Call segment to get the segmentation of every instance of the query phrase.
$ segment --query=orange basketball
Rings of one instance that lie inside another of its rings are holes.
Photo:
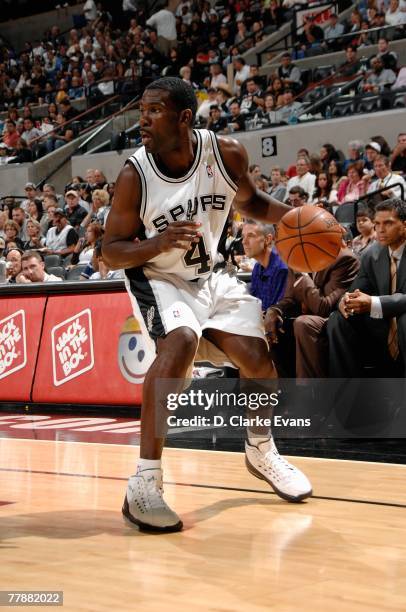
[[[323,209],[315,206],[305,205],[291,210],[284,215],[277,226],[277,230],[275,244],[281,257],[289,267],[298,272],[316,272],[326,268],[335,261],[342,245],[342,230],[335,217]]]

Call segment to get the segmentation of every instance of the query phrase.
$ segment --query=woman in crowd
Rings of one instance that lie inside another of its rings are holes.
[[[39,198],[35,198],[35,199],[29,202],[27,211],[31,219],[35,220],[40,224],[42,232],[45,233],[47,229],[48,223],[48,219],[46,215],[44,215],[43,204]]]
[[[27,221],[26,231],[29,239],[23,245],[23,249],[26,250],[39,249],[45,247],[45,239],[42,234],[42,229],[40,223],[32,218]]]
[[[337,191],[332,189],[332,180],[330,176],[325,172],[320,172],[316,180],[316,186],[311,203],[314,204],[323,203],[324,205],[334,203],[337,199]]]
[[[110,208],[109,204],[110,202],[110,198],[109,194],[106,190],[102,189],[95,189],[92,194],[92,205],[90,210],[87,216],[83,220],[81,224],[82,227],[86,227],[92,222],[97,222],[104,227]]]
[[[273,94],[275,99],[276,109],[280,108],[284,103],[284,96],[283,98],[284,90],[284,86],[282,80],[278,77],[274,77],[271,83],[268,88],[267,93],[269,92]]]
[[[264,100],[264,108],[258,108],[255,114],[255,117],[258,124],[264,124],[262,125],[280,123],[282,119],[280,112],[276,109],[275,98],[272,93],[266,93]]]
[[[340,205],[347,202],[353,202],[366,193],[366,184],[364,180],[362,180],[363,176],[363,166],[362,162],[356,162],[349,165],[347,171],[347,179],[342,182],[339,187],[337,200]]]
[[[329,163],[328,168],[328,174],[331,179],[332,185],[332,189],[337,191],[341,182],[344,180],[341,163],[337,160],[332,159]]]
[[[338,153],[333,145],[328,142],[321,147],[320,152],[320,159],[322,163],[324,172],[328,172],[329,165],[332,160],[338,160],[339,158]]]
[[[4,229],[5,237],[6,241],[12,241],[16,243],[17,247],[22,248],[23,244],[21,240],[18,236],[19,232],[19,227],[16,222],[12,220],[8,220],[4,225]]]
[[[74,249],[71,261],[71,267],[78,265],[87,265],[91,263],[94,249],[97,241],[101,239],[103,235],[103,229],[99,223],[91,223],[86,229],[85,236],[79,240]]]

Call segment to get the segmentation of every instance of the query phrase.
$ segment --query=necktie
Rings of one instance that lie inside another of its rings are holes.
[[[398,338],[397,331],[397,323],[396,316],[390,319],[389,333],[388,336],[388,346],[389,352],[392,358],[396,360],[399,354]],[[392,256],[391,259],[390,271],[391,281],[391,292],[392,294],[396,292],[397,276],[397,258]]]

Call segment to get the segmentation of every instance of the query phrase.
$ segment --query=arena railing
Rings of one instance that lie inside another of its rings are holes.
[[[339,43],[341,40],[341,46],[344,47],[346,39],[356,38],[365,34],[376,34],[378,38],[393,30],[403,31],[405,37],[406,35],[406,26],[392,25],[379,26],[381,27],[370,28],[366,30],[358,30],[354,32],[350,32],[344,33],[337,38],[332,38],[324,39],[322,43],[334,43],[332,42]],[[289,50],[290,47],[294,49],[294,44],[288,46],[287,41],[290,37],[294,38],[296,30],[292,30],[291,32],[283,36],[269,47],[260,51],[257,55],[257,62],[258,66],[262,66],[262,57],[267,53],[273,52],[278,53]],[[326,53],[326,49],[321,43],[318,48],[320,48],[320,55]],[[275,47],[280,41],[284,41],[284,46],[280,47]],[[306,59],[306,54],[304,58],[300,59]],[[317,47],[313,49],[316,51]]]

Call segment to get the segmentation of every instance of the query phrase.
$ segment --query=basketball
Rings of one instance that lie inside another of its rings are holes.
[[[337,257],[342,245],[342,229],[335,217],[325,210],[315,206],[305,205],[291,210],[284,215],[277,226],[275,243],[280,256],[289,267],[298,272],[316,272],[324,269],[333,263]]]

